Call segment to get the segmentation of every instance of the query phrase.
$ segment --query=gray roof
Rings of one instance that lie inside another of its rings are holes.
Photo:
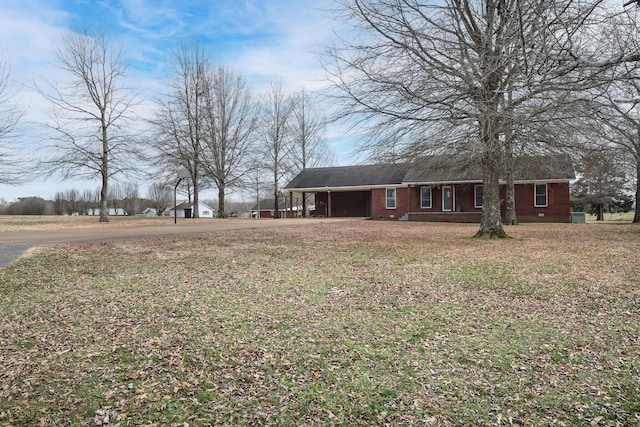
[[[372,186],[380,185],[401,184],[407,172],[407,165],[403,164],[395,165],[389,165],[380,164],[376,165],[364,165],[305,169],[292,180],[285,188],[290,189],[302,188],[343,187]]]
[[[350,166],[306,169],[299,173],[285,188],[289,190],[302,189],[312,189],[396,185],[412,183],[442,183],[465,182],[482,182],[482,170],[477,161],[470,163],[448,156],[426,156],[409,163]],[[571,162],[566,156],[526,156],[518,158],[514,175],[515,181],[563,181],[575,178]]]

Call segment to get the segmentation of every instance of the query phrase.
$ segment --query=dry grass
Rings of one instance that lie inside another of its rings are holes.
[[[0,217],[0,233],[4,232],[27,231],[50,230],[80,228],[84,228],[120,226],[129,226],[160,225],[170,223],[174,221],[173,217],[121,217],[111,216],[109,222],[100,224],[97,216],[11,216],[5,215]],[[205,221],[205,219],[190,219],[190,221]]]
[[[640,227],[631,224],[525,225],[508,229],[516,239],[505,241],[469,240],[478,226],[360,221],[288,228],[239,231],[184,238],[175,237],[48,248],[0,272],[0,425],[92,425],[108,418],[109,424],[132,425],[558,425],[634,426],[640,423],[640,268],[636,260],[640,249]]]

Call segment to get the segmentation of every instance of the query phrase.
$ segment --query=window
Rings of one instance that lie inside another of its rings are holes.
[[[421,208],[432,208],[432,196],[431,187],[427,186],[425,187],[421,187],[420,197],[421,203]]]
[[[534,203],[535,207],[546,207],[548,204],[548,193],[547,184],[535,184],[535,196]]]
[[[476,185],[474,188],[474,204],[475,208],[482,208],[483,206],[483,185]]]
[[[387,188],[386,191],[386,208],[389,209],[395,209],[396,207],[396,189],[394,188]]]
[[[452,211],[453,201],[453,196],[452,187],[450,186],[443,186],[442,189],[442,211]]]

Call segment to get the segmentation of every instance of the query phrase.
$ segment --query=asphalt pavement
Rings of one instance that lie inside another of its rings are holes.
[[[31,246],[23,245],[0,244],[0,269],[5,267],[9,265],[22,256],[24,253]]]

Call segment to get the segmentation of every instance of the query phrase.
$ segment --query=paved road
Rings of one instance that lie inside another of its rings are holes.
[[[144,226],[114,226],[110,224],[102,227],[97,222],[96,227],[53,230],[25,231],[0,233],[0,269],[15,261],[29,248],[35,246],[51,245],[67,243],[118,240],[145,237],[194,234],[220,232],[229,230],[285,227],[352,220],[348,218],[298,218],[300,219],[228,220],[218,220],[206,222],[189,223],[185,221],[177,224],[150,225]]]

